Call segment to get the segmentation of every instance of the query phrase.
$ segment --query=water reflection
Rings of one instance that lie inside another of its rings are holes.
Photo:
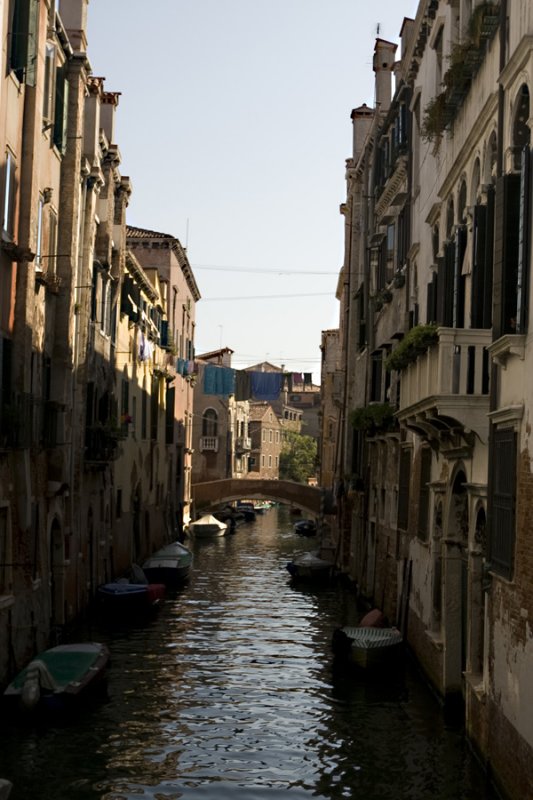
[[[195,544],[194,570],[188,585],[168,599],[157,616],[136,627],[109,628],[94,626],[86,635],[109,643],[112,656],[107,700],[83,711],[75,721],[47,728],[1,729],[0,774],[14,781],[13,800],[60,800],[198,798],[252,800],[290,798],[359,798],[363,800],[428,800],[488,800],[491,796],[463,740],[462,731],[447,728],[432,697],[408,668],[404,679],[385,683],[363,680],[359,674],[334,669],[330,649],[331,631],[353,610],[353,597],[344,587],[329,587],[316,591],[292,587],[285,565],[297,549],[314,548],[314,542],[295,536],[287,513],[273,509],[253,523],[241,526],[234,536]]]

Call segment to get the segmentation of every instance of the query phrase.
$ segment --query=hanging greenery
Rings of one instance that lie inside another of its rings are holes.
[[[350,412],[349,419],[352,426],[355,430],[364,431],[369,433],[384,432],[392,430],[396,427],[396,420],[394,416],[394,408],[388,403],[372,403],[372,404],[355,409]]]
[[[437,324],[429,324],[425,325],[421,324],[414,327],[410,330],[395,349],[391,353],[385,361],[385,368],[390,371],[395,370],[399,371],[406,368],[409,364],[413,362],[430,347],[438,342]]]
[[[500,4],[495,2],[483,2],[475,8],[470,19],[466,36],[462,41],[453,45],[449,59],[449,65],[442,82],[444,90],[430,100],[425,108],[421,126],[421,135],[424,140],[431,142],[439,139],[446,127],[450,125],[470,88],[472,80],[485,56],[486,44],[493,36],[499,24]]]

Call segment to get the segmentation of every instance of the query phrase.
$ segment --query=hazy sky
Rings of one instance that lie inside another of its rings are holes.
[[[266,359],[296,372],[313,372],[314,382],[319,383],[321,330],[338,327],[337,277],[343,258],[343,222],[338,210],[345,197],[345,159],[351,155],[351,110],[365,102],[373,106],[374,90],[372,58],[377,26],[381,37],[397,42],[404,16],[415,16],[417,3],[410,0],[154,0],[91,0],[89,7],[89,58],[95,75],[106,77],[106,90],[121,92],[115,138],[122,155],[121,173],[132,178],[133,193],[128,211],[128,223],[172,234],[185,245],[202,297],[196,308],[196,353],[224,346],[234,349],[233,365],[238,369]]]

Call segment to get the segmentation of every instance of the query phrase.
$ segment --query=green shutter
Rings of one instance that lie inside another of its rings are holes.
[[[68,96],[69,86],[66,75],[67,71],[66,64],[62,67],[58,68],[56,78],[56,91],[55,112],[53,142],[63,155],[66,150],[67,139],[68,111]]]
[[[37,61],[38,27],[38,19],[39,5],[38,0],[14,0],[12,11],[10,34],[10,44],[9,65],[11,70],[15,72],[19,80],[30,86],[35,86],[36,81]]]

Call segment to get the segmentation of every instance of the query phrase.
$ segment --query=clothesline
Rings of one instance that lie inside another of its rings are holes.
[[[292,392],[295,385],[312,386],[312,373],[290,373],[237,370],[232,368],[208,364],[204,368],[204,377],[203,388],[204,394],[223,396],[234,395],[237,401],[253,400],[264,401],[273,401],[278,399],[283,389]]]

